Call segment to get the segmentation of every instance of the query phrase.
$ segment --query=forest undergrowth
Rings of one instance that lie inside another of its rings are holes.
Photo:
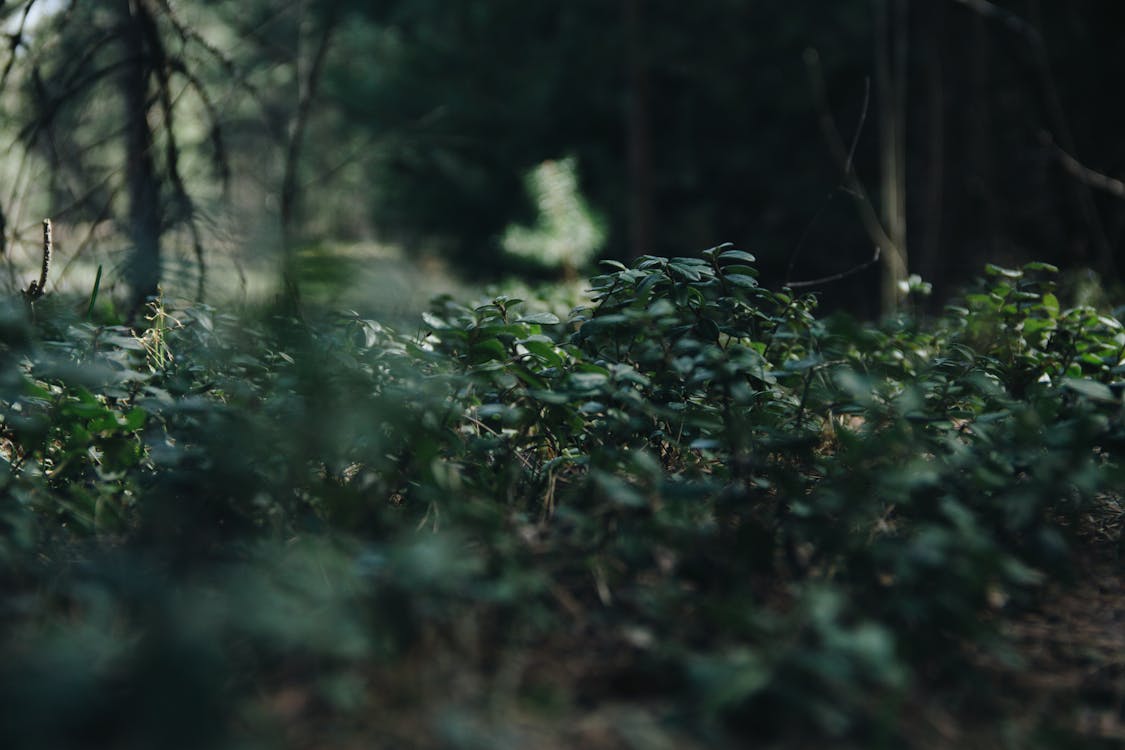
[[[0,319],[0,743],[10,748],[535,747],[1113,747],[1125,739],[1125,610],[1121,580],[1125,330],[1114,313],[1059,302],[1049,264],[986,268],[979,282],[935,319],[901,315],[878,325],[816,314],[816,298],[760,287],[752,255],[724,245],[690,258],[646,257],[591,278],[589,301],[563,318],[548,294],[526,301],[503,295],[474,305],[441,296],[409,333],[347,311],[247,318],[202,305],[175,307],[155,299],[142,327],[99,321],[94,303],[9,299]]]

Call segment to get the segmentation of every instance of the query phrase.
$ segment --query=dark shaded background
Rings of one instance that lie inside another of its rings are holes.
[[[282,209],[282,244],[375,238],[440,253],[479,278],[526,271],[498,249],[505,226],[534,218],[523,178],[543,160],[576,156],[585,197],[610,231],[604,256],[625,259],[643,253],[683,255],[726,241],[757,254],[766,283],[809,280],[857,269],[871,258],[874,244],[824,130],[829,120],[845,144],[855,138],[854,173],[877,214],[889,197],[879,160],[888,142],[881,119],[879,36],[902,51],[907,269],[933,283],[939,301],[990,262],[1052,261],[1068,269],[1092,269],[1110,287],[1119,281],[1125,188],[1103,177],[1123,174],[1121,45],[1125,8],[1119,1],[843,0],[831,3],[736,0],[568,0],[562,3],[494,0],[291,3],[183,1],[173,16],[164,3],[151,3],[152,38],[162,38],[172,80],[186,69],[212,94],[235,197],[195,201],[194,212],[233,204],[243,213]],[[113,123],[121,88],[111,75],[82,87],[81,66],[123,54],[103,38],[129,26],[131,16],[74,3],[14,62],[29,120],[47,114],[50,127],[23,133],[22,142],[51,162],[56,206],[82,191],[78,184],[110,185],[123,157],[104,146],[122,135]],[[819,290],[826,305],[873,316],[879,312],[878,270],[872,265]],[[161,230],[172,231],[187,213],[168,174],[169,152],[155,105],[148,113],[156,147],[155,179],[166,206]],[[202,165],[211,143],[202,134],[177,140],[188,194],[206,194],[217,178]],[[132,221],[123,195],[98,208],[90,198],[72,210],[71,219]],[[825,85],[822,98],[810,81],[809,51],[815,51]],[[880,32],[880,16],[906,19]],[[312,65],[323,40],[323,65]],[[160,66],[151,73],[155,100]],[[151,44],[138,59],[152,60]]]
[[[853,137],[875,69],[875,3],[772,3],[725,0],[638,2],[642,64],[646,70],[649,186],[632,185],[628,153],[630,99],[628,2],[517,3],[500,1],[465,3],[438,13],[425,3],[399,3],[375,20],[395,26],[398,57],[372,66],[354,64],[334,70],[332,89],[356,119],[376,127],[423,118],[434,106],[442,109],[434,124],[415,134],[428,148],[405,151],[391,165],[396,191],[374,207],[388,225],[448,232],[465,256],[489,258],[489,240],[520,205],[519,169],[556,154],[577,153],[591,199],[611,219],[610,255],[623,258],[638,249],[631,244],[628,197],[635,189],[651,190],[652,210],[643,250],[663,254],[689,253],[723,240],[756,251],[767,277],[782,281],[792,265],[792,280],[827,276],[869,259],[872,242],[864,232],[817,121],[823,109],[814,94],[803,52],[817,50],[826,77],[830,111],[845,140]],[[1083,164],[1111,175],[1122,169],[1120,44],[1125,8],[1112,0],[1066,3],[1013,2],[997,4],[1009,17],[988,17],[957,2],[909,2],[906,147],[909,266],[944,292],[990,261],[1011,263],[1039,259],[1114,275],[1121,246],[1121,199],[1090,187],[1063,168],[1056,148],[1070,148]],[[856,154],[857,172],[877,204],[879,197],[877,93],[872,90]],[[854,309],[871,312],[873,270],[823,293]]]

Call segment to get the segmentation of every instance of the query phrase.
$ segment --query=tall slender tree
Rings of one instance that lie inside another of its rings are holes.
[[[301,159],[310,118],[321,81],[327,56],[340,18],[339,2],[326,2],[319,20],[319,27],[310,32],[306,30],[304,2],[299,5],[302,17],[297,26],[298,35],[294,65],[297,85],[296,105],[291,116],[286,139],[283,173],[280,191],[279,212],[282,240],[282,279],[286,305],[296,310],[300,299],[298,274],[294,233],[300,195],[300,179]],[[305,60],[306,36],[312,36],[311,52]]]
[[[876,0],[876,76],[880,146],[880,162],[882,221],[891,245],[884,249],[881,289],[881,309],[884,314],[894,313],[901,297],[900,285],[907,277],[906,175],[905,171],[907,54],[909,33],[906,0]]]
[[[154,137],[150,121],[150,96],[157,63],[162,56],[156,47],[158,39],[154,20],[142,0],[117,0],[114,8],[117,14],[119,45],[121,49],[121,70],[119,77],[123,107],[126,182],[129,205],[129,233],[133,246],[127,273],[135,304],[157,294],[161,271],[161,238],[163,223],[160,195],[161,182],[156,171]]]

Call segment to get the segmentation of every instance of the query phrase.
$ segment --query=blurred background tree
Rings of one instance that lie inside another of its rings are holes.
[[[485,279],[527,268],[525,259],[504,250],[505,239],[542,219],[538,197],[526,187],[543,163],[574,164],[577,197],[604,230],[603,256],[625,259],[642,253],[689,254],[726,240],[757,254],[767,283],[797,282],[862,269],[821,289],[826,304],[873,316],[893,305],[894,282],[913,272],[934,283],[936,303],[986,262],[1015,263],[1034,258],[1092,271],[1117,284],[1125,217],[1120,97],[1116,95],[1125,65],[1115,50],[1125,8],[1114,0],[1044,3],[1033,0],[855,0],[779,4],[737,0],[646,0],[541,2],[494,0],[313,3],[306,0],[133,0],[116,4],[51,3],[33,27],[18,34],[19,12],[33,2],[4,5],[11,52],[4,94],[11,105],[4,127],[30,149],[43,174],[29,197],[0,196],[10,245],[47,213],[101,227],[110,218],[135,249],[143,246],[124,186],[150,153],[163,233],[202,215],[200,252],[208,262],[264,263],[299,278],[305,249],[328,242],[377,241],[402,248],[408,256],[434,255]],[[146,78],[145,112],[153,146],[128,129],[122,71],[100,88],[86,79],[102,68],[132,59]],[[130,43],[140,54],[121,56],[129,19],[147,19],[156,31]],[[223,193],[213,167],[220,152],[230,169],[230,193]],[[30,127],[49,104],[53,136]],[[867,266],[874,244],[881,244],[883,271]],[[185,274],[165,261],[165,276]],[[84,207],[59,216],[59,205]]]
[[[115,217],[119,234],[128,240],[131,250],[119,264],[120,275],[128,282],[130,307],[134,309],[158,292],[162,265],[161,236],[178,226],[187,227],[197,265],[196,291],[201,297],[205,288],[205,253],[192,190],[187,187],[211,179],[224,184],[227,172],[221,126],[195,51],[214,52],[191,28],[183,24],[167,1],[118,0],[107,4],[73,3],[68,6],[30,0],[21,4],[19,24],[11,28],[9,70],[19,66],[25,106],[17,122],[16,142],[25,148],[25,158],[36,155],[46,164],[47,181],[30,187],[44,193],[45,210],[58,220],[93,226]],[[184,173],[183,148],[196,152],[209,149],[211,174]],[[39,23],[28,29],[27,21],[38,6]],[[24,34],[33,34],[30,48],[24,49]]]

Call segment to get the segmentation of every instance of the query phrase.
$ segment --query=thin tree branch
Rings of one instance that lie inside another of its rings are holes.
[[[1087,185],[1107,193],[1119,199],[1125,199],[1125,182],[1097,171],[1079,162],[1076,158],[1056,144],[1048,133],[1044,132],[1040,135],[1044,144],[1050,148],[1052,153],[1066,172]]]
[[[39,131],[43,128],[45,123],[54,118],[61,106],[73,96],[102,79],[135,62],[137,58],[127,58],[110,64],[88,74],[61,93],[47,101],[42,114],[19,131],[16,136],[16,141],[25,141],[30,145],[34,144]]]
[[[212,163],[219,177],[224,190],[229,186],[230,176],[230,169],[218,111],[205,86],[198,76],[189,70],[181,58],[173,58],[169,63],[173,71],[185,78],[202,103],[210,124],[208,138],[212,148]]]
[[[29,15],[32,9],[35,4],[36,0],[27,0],[23,8],[20,20],[16,30],[12,33],[8,34],[10,47],[8,60],[0,77],[0,88],[3,88],[6,84],[17,57],[18,51],[24,42],[24,35]]]
[[[873,257],[869,260],[846,271],[833,275],[810,280],[794,282],[788,282],[784,285],[790,288],[805,288],[815,286],[819,286],[842,280],[860,272],[878,263],[881,256],[880,248],[876,246]]]
[[[818,53],[811,48],[805,51],[805,61],[809,72],[811,85],[820,111],[819,120],[822,132],[831,152],[843,174],[844,186],[855,201],[861,221],[876,247],[891,252],[900,252],[884,228],[862,183],[856,173],[830,110]]]
[[[319,85],[322,71],[339,19],[338,5],[333,2],[324,21],[320,36],[307,75],[297,81],[300,87],[299,98],[293,120],[286,152],[280,198],[280,219],[282,234],[284,259],[283,280],[287,302],[296,307],[299,297],[291,236],[298,190],[298,172],[305,133],[311,113],[312,107]]]

